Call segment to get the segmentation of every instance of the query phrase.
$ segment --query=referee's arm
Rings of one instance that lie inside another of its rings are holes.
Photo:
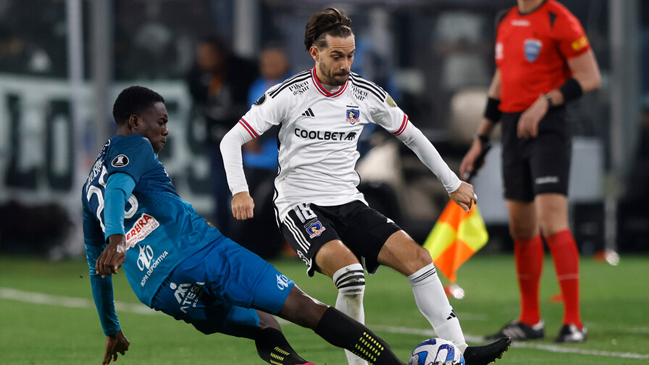
[[[583,94],[585,94],[599,88],[601,83],[601,77],[598,65],[592,50],[589,50],[583,54],[567,61],[569,67],[572,73],[572,78],[576,80],[581,88]],[[553,106],[561,105],[565,103],[565,96],[561,89],[557,88],[558,89],[551,90],[548,94],[552,101]]]
[[[536,138],[538,135],[538,124],[551,107],[562,105],[579,98],[584,94],[599,87],[601,80],[600,73],[592,49],[578,56],[567,61],[569,67],[572,73],[572,75],[563,85],[544,94],[541,94],[533,104],[521,115],[517,128],[517,134],[519,138]]]
[[[488,91],[488,97],[495,100],[500,101],[501,99],[501,79],[500,70],[497,68]],[[495,125],[500,120],[492,120],[485,116],[482,120],[478,128],[477,133],[479,135],[490,137],[490,136]]]
[[[473,142],[469,150],[463,159],[460,168],[460,178],[465,181],[469,173],[478,169],[482,166],[474,166],[475,161],[482,151],[482,144],[489,139],[496,123],[500,120],[499,116],[491,116],[491,120],[487,115],[491,114],[486,112],[479,125]],[[488,91],[489,103],[499,102],[501,98],[501,81],[500,70],[497,68]]]

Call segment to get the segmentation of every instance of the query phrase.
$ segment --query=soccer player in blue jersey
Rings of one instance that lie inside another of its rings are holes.
[[[254,340],[260,357],[270,363],[283,365],[310,364],[296,353],[283,335],[274,315],[311,329],[331,344],[347,349],[374,364],[404,364],[392,352],[386,343],[364,326],[331,307],[317,301],[305,294],[289,279],[264,260],[225,237],[178,195],[158,156],[158,152],[164,147],[169,133],[167,128],[168,116],[163,97],[145,87],[133,86],[122,91],[115,102],[113,111],[118,133],[106,142],[89,174],[82,193],[84,239],[91,280],[92,292],[106,339],[106,347],[102,365],[117,360],[119,354],[124,355],[130,344],[123,333],[115,311],[111,276],[122,266],[130,284],[140,301],[152,308],[189,323],[204,334],[221,333]]]

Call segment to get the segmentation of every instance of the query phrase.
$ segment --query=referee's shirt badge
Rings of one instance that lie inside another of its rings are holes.
[[[540,53],[542,46],[542,42],[537,39],[526,39],[524,42],[524,53],[526,58],[528,62],[534,62],[537,58]]]

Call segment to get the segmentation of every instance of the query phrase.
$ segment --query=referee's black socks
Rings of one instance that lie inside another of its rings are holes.
[[[362,324],[345,315],[341,312],[332,307],[329,307],[316,327],[315,332],[324,339],[333,345],[347,349],[370,363],[377,365],[404,365],[404,363],[397,358],[385,341],[377,336]]]

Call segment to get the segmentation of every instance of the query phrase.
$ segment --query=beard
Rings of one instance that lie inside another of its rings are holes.
[[[332,71],[326,69],[322,62],[320,65],[320,70],[321,74],[326,75],[328,80],[323,80],[327,85],[334,86],[340,86],[344,85],[347,81],[350,72],[340,72],[336,73]]]

